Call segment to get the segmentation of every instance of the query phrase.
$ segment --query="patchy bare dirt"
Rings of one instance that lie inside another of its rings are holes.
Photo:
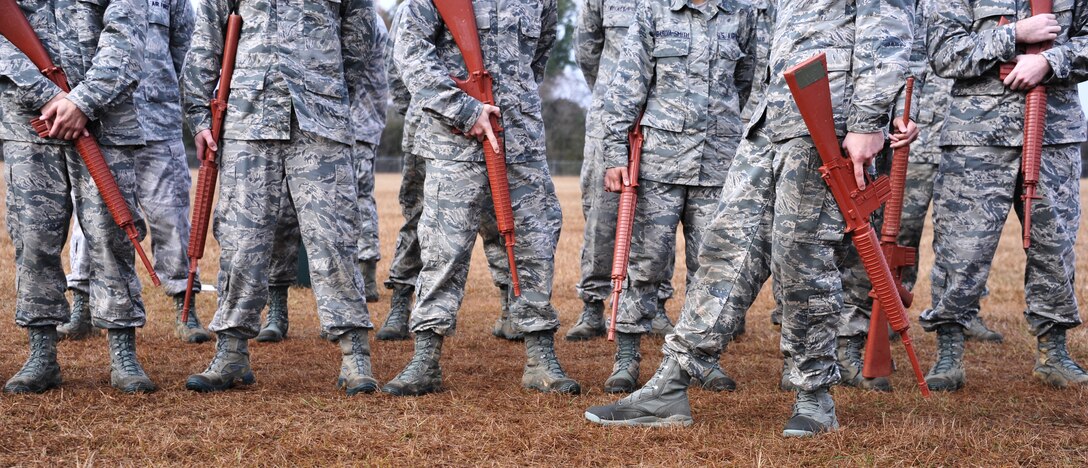
[[[685,430],[602,429],[582,420],[583,408],[613,400],[600,389],[611,368],[612,346],[605,341],[558,344],[564,368],[587,390],[581,397],[545,396],[520,389],[523,345],[493,339],[489,332],[499,306],[478,247],[457,336],[447,341],[443,358],[446,392],[419,398],[395,398],[383,395],[345,397],[332,388],[338,371],[338,349],[319,339],[312,295],[308,290],[292,290],[292,338],[280,344],[255,344],[251,348],[257,386],[213,395],[197,395],[183,390],[185,376],[202,370],[213,353],[213,344],[184,345],[172,336],[170,303],[158,290],[145,289],[150,324],[138,333],[143,366],[163,389],[149,396],[124,396],[108,387],[108,359],[104,338],[59,345],[65,386],[41,396],[0,396],[0,464],[230,464],[517,465],[715,464],[776,465],[821,464],[878,465],[1083,465],[1088,459],[1086,389],[1060,391],[1041,386],[1030,378],[1034,346],[1023,321],[1023,253],[1017,245],[1018,225],[1014,220],[1007,228],[982,314],[1007,337],[1004,345],[970,344],[967,353],[969,384],[962,392],[922,400],[905,368],[893,377],[896,393],[880,394],[841,389],[835,391],[843,430],[811,441],[787,440],[777,436],[792,404],[792,395],[777,391],[779,366],[778,337],[769,325],[770,298],[765,292],[749,315],[748,334],[732,346],[723,364],[741,386],[735,393],[713,394],[694,389],[690,395],[697,424]],[[581,306],[572,288],[577,279],[582,223],[576,179],[556,179],[566,219],[558,256],[555,304],[562,313],[563,332],[574,323]],[[0,235],[0,303],[7,318],[0,327],[0,377],[12,376],[25,358],[25,335],[13,323],[13,251],[9,237]],[[379,281],[384,281],[400,218],[396,202],[397,177],[382,174],[377,180],[383,251]],[[411,342],[374,343],[375,376],[382,382],[394,377],[410,356]],[[1088,362],[1088,331],[1079,328],[1071,333],[1072,352],[1081,362]],[[644,380],[660,361],[660,341],[644,341]],[[913,327],[920,355],[927,368],[934,356],[934,339]],[[217,248],[211,244],[202,268],[204,280],[215,279]],[[370,309],[377,323],[386,317],[389,295],[384,289],[382,301]],[[198,303],[204,319],[211,313],[215,296],[203,293]],[[928,277],[922,281],[914,316],[928,303]],[[1082,231],[1078,262],[1083,291],[1086,250]],[[682,300],[669,302],[670,314],[675,318]],[[926,271],[932,263],[928,247],[921,260]],[[683,278],[683,264],[677,267],[676,285]],[[906,359],[897,346],[896,358]]]

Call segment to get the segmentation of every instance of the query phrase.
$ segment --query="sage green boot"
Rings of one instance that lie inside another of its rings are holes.
[[[798,391],[793,410],[793,414],[786,424],[782,434],[785,437],[810,437],[839,429],[834,402],[828,389],[818,389],[813,391]]]
[[[156,391],[157,387],[149,378],[138,361],[136,353],[136,334],[134,326],[129,328],[111,329],[107,331],[110,353],[111,368],[110,379],[111,386],[125,393],[131,394],[140,393],[150,393]]]
[[[656,314],[652,321],[650,334],[651,336],[664,337],[673,331],[674,327],[673,323],[666,313],[666,309],[665,305],[668,299],[659,299],[659,302]]]
[[[212,336],[208,331],[201,326],[197,313],[195,295],[190,306],[190,310],[186,321],[182,323],[182,317],[184,310],[184,293],[173,296],[176,310],[175,324],[174,328],[175,336],[184,342],[191,343],[203,343],[211,340]]]
[[[697,379],[702,389],[714,392],[735,391],[737,387],[736,382],[719,366],[715,366],[710,372],[705,379]]]
[[[565,339],[569,341],[580,341],[593,339],[604,335],[606,331],[604,316],[604,305],[603,301],[591,301],[584,302],[583,310],[577,322],[565,335]]]
[[[368,330],[359,328],[351,330],[341,335],[338,341],[342,354],[342,361],[340,373],[337,383],[337,387],[345,390],[348,397],[360,393],[372,393],[378,390],[377,382],[372,376],[370,353],[370,347],[368,339]]]
[[[415,348],[413,356],[407,365],[393,380],[388,382],[382,387],[382,391],[396,396],[418,396],[441,391],[442,373],[439,363],[440,359],[443,337],[432,331],[419,331],[415,337]]]
[[[642,334],[617,333],[616,340],[617,349],[612,373],[603,386],[606,393],[632,393],[637,387],[641,357],[639,350]]]
[[[964,330],[965,338],[970,341],[975,341],[995,343],[1003,343],[1003,335],[1000,333],[989,328],[978,314],[975,315]]]
[[[864,364],[863,353],[867,338],[864,334],[846,337],[838,337],[836,353],[841,378],[839,384],[845,386],[883,392],[891,392],[892,388],[890,380],[886,377],[879,377],[871,379],[865,378],[862,374]]]
[[[55,326],[27,327],[29,346],[29,356],[22,368],[4,385],[3,392],[12,394],[41,393],[61,385],[62,381],[60,367],[57,361],[57,347],[58,335]]]
[[[366,302],[371,303],[377,302],[381,299],[376,280],[376,274],[377,260],[360,260],[359,267],[363,277],[364,285],[364,293]]]
[[[525,341],[527,360],[524,370],[522,380],[523,387],[546,393],[580,394],[580,385],[574,380],[569,378],[563,370],[555,353],[554,342],[554,331],[540,331],[526,334]]]
[[[389,314],[382,326],[376,334],[376,339],[384,341],[394,341],[405,340],[409,338],[408,324],[411,308],[411,302],[414,290],[413,286],[400,284],[394,284]]]
[[[99,335],[99,330],[92,326],[88,293],[73,290],[73,301],[71,307],[71,314],[68,322],[56,327],[58,338],[62,340],[67,339],[77,341],[93,337]]]
[[[279,342],[286,338],[289,329],[288,306],[288,287],[269,287],[268,312],[264,325],[255,339],[259,342]]]
[[[1088,386],[1088,374],[1069,354],[1066,341],[1066,329],[1056,327],[1038,337],[1037,359],[1033,372],[1034,377],[1050,385],[1060,388],[1066,388],[1072,386]]]
[[[510,341],[522,341],[524,338],[524,334],[515,330],[514,323],[510,316],[510,292],[508,286],[502,285],[500,288],[501,314],[494,324],[492,332],[493,336]]]
[[[690,426],[693,421],[687,391],[691,377],[684,371],[676,360],[666,356],[653,376],[642,388],[613,404],[588,408],[583,415],[586,419],[596,424],[607,426],[630,426],[653,427]]]
[[[220,333],[217,338],[215,355],[205,371],[201,373],[192,375],[186,380],[186,388],[193,391],[202,392],[211,392],[222,391],[232,388],[238,383],[248,385],[255,383],[255,378],[250,366],[248,346],[248,340],[234,337]]]
[[[964,328],[956,324],[944,324],[937,329],[937,344],[938,358],[928,373],[925,379],[929,388],[934,391],[957,391],[965,385],[966,378],[963,363],[964,346],[965,338]]]

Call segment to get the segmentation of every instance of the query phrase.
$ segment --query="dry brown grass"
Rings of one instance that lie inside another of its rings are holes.
[[[600,389],[611,368],[612,345],[604,341],[559,344],[559,353],[567,371],[581,382],[586,393],[579,397],[541,395],[520,389],[523,345],[493,339],[488,332],[498,306],[478,247],[458,335],[447,342],[443,358],[446,392],[419,398],[397,398],[381,395],[347,398],[332,388],[338,371],[338,349],[319,339],[310,291],[294,290],[292,338],[282,344],[251,346],[257,386],[213,395],[192,394],[182,388],[186,375],[202,370],[213,353],[213,345],[182,345],[171,334],[171,309],[164,295],[149,287],[144,294],[151,318],[140,334],[140,357],[161,391],[147,396],[122,396],[108,386],[108,359],[104,338],[59,346],[65,381],[62,389],[38,396],[0,396],[0,464],[193,464],[205,462],[244,464],[503,465],[730,464],[765,465],[832,464],[867,465],[1082,465],[1088,460],[1086,390],[1055,391],[1030,379],[1033,343],[1021,317],[1023,261],[1015,222],[1008,227],[984,309],[985,317],[1008,338],[1004,345],[970,344],[967,354],[969,385],[959,393],[922,400],[907,371],[894,375],[895,394],[876,394],[844,389],[835,391],[843,430],[811,441],[787,440],[777,436],[792,404],[792,396],[776,390],[780,365],[777,336],[767,323],[771,302],[765,291],[751,313],[748,334],[731,348],[724,365],[741,385],[736,393],[713,394],[694,389],[690,397],[697,424],[685,430],[604,429],[583,421],[583,408],[613,400]],[[566,219],[558,255],[555,304],[561,312],[562,333],[575,321],[581,305],[574,293],[582,225],[576,179],[556,179]],[[0,376],[11,376],[25,359],[25,337],[13,323],[12,245],[7,235],[0,240],[0,297],[6,319],[0,327]],[[386,272],[400,218],[396,203],[397,177],[382,175],[378,179],[383,255],[380,271]],[[409,358],[411,342],[374,344],[374,371],[382,383],[395,375]],[[660,360],[660,340],[643,344],[645,379]],[[1072,331],[1072,352],[1083,362],[1088,361],[1088,331]],[[933,360],[934,340],[914,327],[921,358],[926,366]],[[217,251],[211,245],[202,277],[214,279]],[[383,301],[370,308],[377,322],[386,316],[389,292],[383,292]],[[198,302],[206,318],[213,305],[213,295],[203,294]],[[1083,287],[1086,253],[1082,234],[1079,269]],[[931,251],[923,252],[923,269],[931,265]],[[921,283],[920,298],[928,296],[928,278]],[[669,303],[675,318],[681,301]]]

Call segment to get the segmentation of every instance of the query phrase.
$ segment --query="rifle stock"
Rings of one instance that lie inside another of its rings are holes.
[[[183,304],[182,323],[187,321],[192,302],[193,289],[198,272],[198,264],[205,251],[208,229],[210,222],[218,174],[218,165],[216,161],[216,151],[206,148],[202,156],[198,174],[192,217],[188,251],[189,267],[185,296]],[[210,133],[217,146],[220,142],[237,52],[241,32],[242,18],[236,13],[231,13],[227,19],[220,78],[215,98],[210,101],[211,119]]]
[[[836,133],[830,87],[825,54],[821,53],[784,72],[784,76],[823,164],[820,171],[842,213],[846,226],[846,233],[850,234],[873,287],[873,294],[884,309],[893,329],[899,333],[923,395],[928,397],[929,391],[908,333],[909,325],[900,295],[874,230],[869,222],[869,217],[891,193],[887,178],[874,179],[864,190],[858,188],[853,171],[853,165],[842,153]]]
[[[617,216],[617,224],[611,273],[612,289],[610,319],[608,327],[607,340],[615,341],[616,322],[624,283],[627,277],[633,229],[633,223],[637,202],[637,192],[640,164],[644,137],[641,126],[641,115],[628,133],[629,156],[627,169],[629,175],[628,179],[630,184],[623,187],[620,194]]]
[[[79,137],[73,143],[85,165],[115,223],[124,231],[149,274],[153,284],[157,286],[161,283],[139,241],[139,234],[129,207],[107,163],[95,138],[89,135]],[[5,18],[0,23],[0,34],[25,54],[42,73],[66,93],[71,91],[66,75],[54,62],[15,0],[0,0],[0,17]],[[49,123],[34,118],[30,123],[41,138],[49,138]]]
[[[465,79],[453,77],[457,86],[468,95],[484,104],[495,105],[492,76],[484,67],[483,56],[474,11],[471,0],[434,0],[434,4],[442,20],[450,32],[462,55],[468,75]],[[497,225],[499,232],[503,237],[508,259],[514,297],[521,295],[514,250],[516,244],[514,219],[508,179],[501,126],[497,116],[490,116],[490,122],[499,144],[500,151],[495,151],[487,140],[482,144]]]

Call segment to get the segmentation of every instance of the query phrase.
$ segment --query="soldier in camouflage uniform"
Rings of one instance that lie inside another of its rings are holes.
[[[904,0],[779,0],[770,57],[770,80],[728,173],[722,201],[704,239],[700,255],[700,266],[675,331],[666,339],[664,359],[657,372],[643,388],[615,404],[587,409],[586,418],[599,424],[653,426],[690,424],[692,420],[686,392],[692,376],[702,376],[714,366],[715,352],[738,322],[728,305],[748,281],[748,264],[754,254],[752,238],[763,225],[771,224],[771,268],[778,284],[783,311],[782,350],[793,363],[790,381],[800,387],[792,415],[783,432],[783,436],[810,436],[839,427],[829,389],[839,379],[835,355],[835,335],[843,305],[841,275],[837,267],[849,244],[840,212],[817,168],[822,165],[783,78],[783,71],[820,52],[826,52],[838,135],[845,135],[843,147],[859,171],[868,165],[884,145],[891,110],[907,69],[914,3]]]
[[[601,144],[606,134],[601,118],[603,113],[604,96],[620,55],[621,45],[634,18],[635,6],[631,0],[586,0],[581,9],[576,34],[576,58],[593,96],[586,118],[586,140],[580,180],[583,214],[585,219],[584,240],[581,256],[581,278],[576,288],[584,303],[583,311],[578,321],[565,335],[566,340],[587,340],[605,335],[604,302],[611,294],[611,271],[619,196],[604,189],[604,158]],[[669,261],[663,276],[668,279],[659,286],[659,305],[652,324],[652,333],[663,335],[672,330],[672,324],[665,312],[664,302],[673,295],[671,283],[674,263]]]
[[[358,266],[363,275],[366,302],[379,301],[376,283],[376,263],[380,258],[377,223],[378,217],[374,197],[374,174],[373,169],[375,154],[385,122],[385,115],[389,94],[384,55],[388,40],[388,33],[384,22],[379,16],[375,21],[374,41],[363,55],[367,61],[361,84],[355,91],[360,94],[352,97],[352,117],[356,140],[353,150],[353,158],[360,215],[360,230],[357,236]],[[295,209],[290,197],[285,196],[281,203],[280,214],[273,248],[274,254],[270,266],[268,314],[256,338],[257,342],[279,342],[286,338],[289,328],[289,316],[288,299],[290,286],[297,283],[301,234]],[[285,186],[285,195],[289,189]]]
[[[416,335],[415,354],[403,371],[382,390],[395,395],[419,395],[440,390],[441,383],[440,353],[443,339],[454,332],[457,312],[462,301],[472,248],[480,226],[497,230],[481,144],[490,144],[505,155],[517,233],[516,255],[522,295],[511,299],[510,312],[516,331],[523,333],[528,357],[522,381],[524,387],[544,392],[579,393],[579,384],[565,375],[554,352],[554,334],[559,325],[557,312],[551,304],[554,256],[563,217],[545,161],[545,142],[539,88],[551,48],[556,40],[557,10],[556,0],[494,0],[473,2],[485,67],[494,75],[495,106],[483,104],[457,88],[450,76],[466,76],[462,55],[431,0],[411,0],[395,34],[394,56],[396,67],[422,112],[414,150],[427,159],[423,212],[419,224],[423,265],[418,282],[419,296],[409,324]],[[499,148],[488,119],[493,115],[501,116],[506,148]]]
[[[712,0],[690,5],[681,0],[639,3],[611,82],[604,96],[602,122],[607,135],[602,143],[607,191],[617,192],[630,182],[626,180],[628,157],[627,133],[640,116],[645,135],[631,245],[628,287],[623,290],[617,322],[617,352],[613,372],[605,384],[606,393],[632,392],[636,387],[639,371],[639,343],[642,335],[648,333],[657,309],[659,285],[667,281],[668,265],[673,262],[677,225],[683,223],[687,257],[688,284],[699,266],[698,251],[719,199],[724,179],[742,132],[741,105],[747,100],[756,60],[756,40],[752,13],[748,5],[726,0]],[[736,388],[730,378],[727,387]]]
[[[352,149],[355,139],[350,110],[350,98],[357,95],[376,33],[374,5],[368,0],[348,0],[340,3],[302,4],[280,0],[266,0],[239,4],[226,0],[205,0],[199,5],[197,26],[184,71],[185,114],[200,149],[211,143],[209,103],[218,79],[226,18],[234,7],[244,19],[221,145],[220,193],[214,230],[221,247],[218,310],[209,328],[218,334],[217,353],[205,371],[189,377],[185,387],[197,391],[219,391],[255,381],[249,365],[248,340],[258,335],[261,313],[268,296],[269,268],[285,183],[305,243],[322,330],[339,344],[342,353],[341,370],[337,385],[350,395],[377,390],[377,382],[372,378],[368,334],[372,326],[362,290],[362,279],[355,264],[359,217]]]
[[[136,92],[136,104],[147,145],[139,150],[136,158],[137,200],[150,230],[155,270],[163,281],[163,291],[172,298],[175,305],[175,335],[184,342],[201,343],[210,340],[211,336],[200,324],[194,306],[185,323],[181,321],[188,271],[188,244],[190,232],[189,209],[190,173],[182,138],[179,78],[184,57],[188,50],[194,21],[191,3],[187,0],[149,0],[147,6],[147,30],[142,77]],[[58,334],[63,338],[78,339],[92,335],[87,292],[90,266],[83,234],[77,221],[73,226],[70,245],[71,273],[68,277],[68,287],[73,293],[73,311],[68,323],[58,327]],[[195,292],[200,290],[199,279],[194,285]]]
[[[1086,126],[1076,84],[1088,78],[1088,0],[1058,0],[1053,3],[1054,14],[1031,15],[1029,3],[1010,0],[973,0],[955,2],[936,2],[928,36],[932,68],[943,77],[954,79],[951,105],[941,136],[942,153],[934,197],[934,262],[932,306],[921,315],[924,329],[937,332],[938,358],[926,378],[932,390],[955,391],[966,383],[963,361],[964,329],[977,311],[1000,235],[1011,207],[1023,220],[1020,173],[1024,126],[1025,92],[1038,84],[1047,85],[1047,109],[1037,198],[1032,203],[1031,245],[1026,251],[1027,260],[1025,282],[1028,326],[1039,342],[1033,375],[1045,383],[1060,387],[1088,385],[1088,375],[1068,354],[1065,331],[1081,324],[1074,287],[1076,233],[1079,225],[1079,180],[1081,165],[1079,145],[1086,138]],[[1040,54],[1023,54],[1024,46],[1053,40],[1053,47]],[[1000,77],[1000,64],[1015,61],[1015,67],[1005,80]]]
[[[57,327],[69,317],[61,255],[73,210],[77,212],[86,236],[91,259],[90,314],[94,325],[108,330],[111,366],[110,384],[125,393],[150,392],[156,389],[138,362],[135,347],[135,328],[145,324],[145,312],[134,264],[134,250],[126,236],[115,223],[74,146],[65,140],[73,140],[86,132],[96,137],[129,209],[135,212],[136,174],[136,149],[145,142],[137,116],[134,94],[141,71],[147,22],[145,3],[132,0],[104,0],[96,2],[51,2],[40,0],[20,0],[19,5],[55,63],[65,71],[72,90],[67,94],[43,75],[27,57],[6,39],[0,38],[0,145],[5,156],[7,223],[15,250],[17,298],[14,306],[17,325],[26,328],[29,336],[29,357],[23,367],[3,386],[6,393],[40,393],[61,385],[61,373],[57,358]],[[28,122],[40,116],[50,125],[50,139],[41,139]]]
[[[403,340],[409,338],[408,325],[411,303],[418,275],[423,266],[421,258],[417,227],[423,208],[425,172],[425,158],[414,153],[414,138],[421,119],[421,111],[416,104],[400,76],[393,59],[393,41],[389,41],[386,55],[390,91],[392,95],[394,110],[404,117],[402,144],[403,159],[402,178],[398,199],[405,222],[398,232],[389,278],[384,285],[393,291],[389,315],[375,336],[380,340]],[[492,331],[493,336],[509,340],[520,340],[524,336],[515,330],[509,316],[510,283],[506,252],[499,239],[497,230],[482,226],[479,233],[483,241],[485,255],[494,283],[499,290],[501,310]],[[397,6],[393,15],[392,30],[394,34],[406,11],[404,2]]]

